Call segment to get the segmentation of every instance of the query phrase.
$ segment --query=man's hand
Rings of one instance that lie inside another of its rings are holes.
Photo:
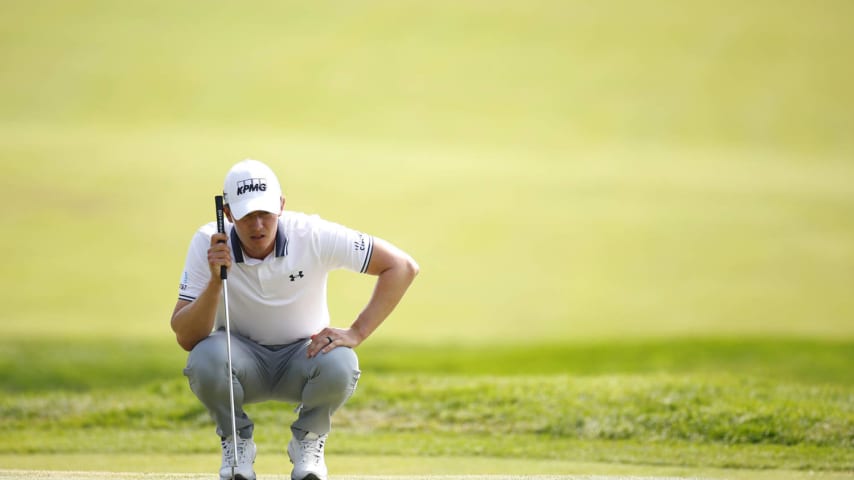
[[[211,274],[211,281],[219,280],[221,271],[219,267],[224,266],[230,270],[232,260],[229,248],[227,244],[227,236],[223,233],[216,233],[211,236],[211,246],[207,253],[207,258]]]
[[[327,327],[316,334],[311,336],[311,342],[308,347],[307,354],[307,358],[312,358],[321,353],[327,353],[337,347],[347,347],[354,348],[360,344],[363,339],[355,329],[342,329]]]

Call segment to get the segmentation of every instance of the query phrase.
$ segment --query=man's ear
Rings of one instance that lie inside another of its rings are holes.
[[[223,210],[227,218],[230,223],[235,223],[231,213],[230,208],[228,205],[224,205]]]
[[[280,211],[279,216],[281,216],[284,210],[286,200],[284,196],[281,196],[281,198]]]

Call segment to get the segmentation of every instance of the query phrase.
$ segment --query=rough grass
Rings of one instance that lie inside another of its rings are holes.
[[[689,378],[652,382],[632,377],[603,379],[595,382],[565,382],[559,378],[534,379],[525,396],[517,397],[514,389],[495,385],[502,382],[487,378],[467,382],[475,391],[455,385],[436,391],[442,380],[432,378],[376,379],[388,383],[401,382],[407,389],[391,399],[360,392],[338,416],[334,436],[329,443],[330,455],[484,456],[692,467],[797,469],[802,470],[850,470],[852,466],[850,392],[785,388],[794,399],[766,402],[758,409],[756,397],[781,393],[773,389],[749,386],[749,396],[734,392],[737,386]],[[206,415],[188,395],[163,396],[162,392],[135,391],[113,394],[27,397],[3,401],[3,413],[21,420],[4,419],[4,430],[17,432],[0,442],[0,452],[19,454],[84,454],[96,452],[102,455],[137,453],[208,454],[215,458],[218,445]],[[288,440],[286,425],[293,419],[290,406],[266,404],[247,408],[259,425],[256,438],[263,452],[277,455]],[[717,400],[699,401],[685,390],[684,383],[702,383],[703,387],[687,389],[718,393]],[[428,383],[418,399],[406,398],[410,385]],[[627,390],[601,390],[607,383],[635,385]],[[553,395],[539,404],[537,390]],[[48,408],[63,413],[44,414]],[[591,404],[608,396],[603,404]],[[364,390],[376,390],[363,384]]]
[[[707,352],[676,369],[690,345],[660,343],[629,345],[566,346],[562,355],[546,355],[538,373],[511,368],[521,358],[538,359],[535,348],[508,347],[479,351],[457,350],[457,369],[442,370],[453,357],[449,352],[399,351],[393,368],[383,367],[388,350],[366,349],[361,361],[366,372],[354,397],[336,417],[335,440],[330,442],[330,452],[355,455],[482,456],[715,467],[845,470],[854,465],[854,416],[852,383],[843,360],[851,346],[828,343],[786,341],[778,344],[755,342],[698,342],[691,347]],[[63,375],[63,368],[55,368],[54,387],[46,390],[43,378],[33,384],[7,384],[7,394],[0,401],[0,430],[17,434],[0,436],[0,453],[55,454],[98,452],[105,454],[150,453],[203,453],[216,451],[210,420],[179,374],[180,360],[164,370],[150,369],[145,376],[120,377],[103,365],[149,363],[146,356],[160,355],[156,348],[131,347],[98,353],[97,348],[84,349],[88,354],[66,358],[89,376]],[[288,441],[286,425],[293,420],[292,405],[266,403],[246,407],[259,426],[255,434],[263,449],[283,445]],[[777,357],[749,356],[748,352],[781,351],[789,358],[813,359],[811,371],[797,361],[779,362]],[[34,349],[5,357],[6,373],[19,370],[9,367],[9,358],[39,359],[38,351],[58,353],[62,349]],[[48,372],[63,363],[50,356],[32,363],[36,371]],[[815,353],[836,348],[840,351],[823,357]],[[730,372],[712,368],[730,362]],[[596,359],[611,358],[607,368]],[[637,360],[643,350],[647,363]],[[493,371],[507,365],[507,373]]]
[[[580,376],[663,373],[676,374],[723,374],[746,375],[779,381],[812,384],[836,384],[847,386],[854,384],[854,378],[849,367],[854,361],[854,344],[844,340],[691,338],[635,341],[621,340],[571,344],[509,345],[420,345],[383,342],[382,333],[359,348],[360,363],[367,374],[400,374],[516,376],[558,374]],[[52,339],[22,339],[0,343],[0,389],[7,392],[64,390],[69,391],[130,387],[151,383],[171,381],[181,374],[186,355],[169,337],[160,341],[121,339]]]
[[[854,415],[850,387],[826,386],[806,386],[735,377],[650,375],[604,376],[581,378],[563,376],[497,377],[444,377],[421,375],[392,376],[380,375],[363,380],[359,393],[337,417],[337,428],[354,434],[409,433],[440,438],[446,435],[485,437],[540,436],[544,439],[612,440],[632,440],[640,442],[689,442],[731,444],[756,444],[854,448]],[[204,428],[209,422],[205,411],[187,390],[182,380],[142,389],[69,394],[64,392],[20,395],[3,400],[3,427],[12,431],[33,430],[124,429],[134,431]],[[280,425],[290,417],[287,405],[267,403],[248,408],[260,426]],[[64,451],[57,443],[42,446],[28,445],[17,438],[5,445],[5,449]],[[491,450],[493,456],[534,454],[532,449],[519,445],[509,451]],[[189,452],[196,452],[197,445],[185,445]],[[174,453],[176,445],[163,446]],[[543,452],[538,455],[561,455]],[[135,450],[143,446],[127,446]]]

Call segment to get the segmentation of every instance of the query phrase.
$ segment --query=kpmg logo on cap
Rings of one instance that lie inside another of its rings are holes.
[[[239,196],[245,193],[261,191],[266,191],[267,185],[265,178],[252,178],[246,180],[238,181],[236,194]]]

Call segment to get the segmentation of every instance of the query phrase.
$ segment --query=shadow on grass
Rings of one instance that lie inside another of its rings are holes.
[[[854,341],[782,339],[670,339],[633,342],[624,341],[583,344],[461,347],[457,346],[390,345],[371,341],[358,349],[362,368],[375,373],[421,373],[455,375],[530,375],[559,374],[580,375],[663,373],[733,373],[759,376],[769,379],[810,383],[854,384],[850,367],[854,362]],[[0,391],[11,392],[62,390],[79,391],[103,388],[121,388],[181,378],[186,354],[170,340],[163,341],[116,340],[104,341],[30,340],[0,341]]]

